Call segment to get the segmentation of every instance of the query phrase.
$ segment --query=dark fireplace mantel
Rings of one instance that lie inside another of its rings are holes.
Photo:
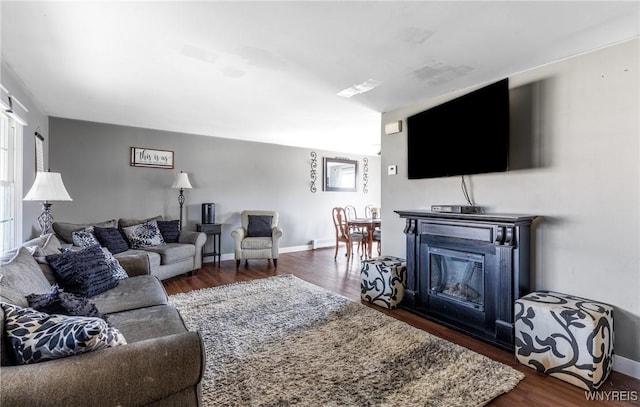
[[[530,291],[530,252],[531,224],[537,216],[529,215],[489,214],[459,214],[434,212],[423,210],[396,210],[400,217],[406,219],[405,233],[407,245],[407,285],[401,306],[410,311],[456,329],[510,351],[514,349],[514,301]]]

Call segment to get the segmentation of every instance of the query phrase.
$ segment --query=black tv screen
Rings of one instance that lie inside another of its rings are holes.
[[[492,84],[422,112],[407,118],[408,148],[408,179],[417,179],[507,171],[508,167],[509,135],[509,101],[508,78]]]

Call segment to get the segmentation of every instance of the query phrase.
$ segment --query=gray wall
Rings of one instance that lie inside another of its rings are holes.
[[[534,288],[559,291],[609,303],[615,306],[616,354],[640,362],[640,322],[639,153],[639,41],[630,42],[515,74],[510,77],[512,113],[512,172],[470,176],[470,190],[476,202],[490,212],[533,214],[542,216],[535,229],[533,276]],[[408,181],[406,170],[407,151],[406,130],[399,134],[382,136],[382,169],[397,163],[399,171],[397,176],[382,175],[383,232],[385,237],[402,234],[404,223],[392,210],[428,208],[433,204],[465,204],[458,177]],[[466,92],[462,92],[383,114],[383,123],[400,120]],[[405,255],[405,242],[397,239],[384,239],[383,246],[386,255]],[[425,152],[426,160],[431,152]]]
[[[310,192],[311,150],[300,148],[146,129],[58,118],[50,118],[51,135],[50,158],[52,168],[60,172],[73,201],[55,203],[53,209],[56,220],[72,222],[90,222],[122,217],[143,218],[159,214],[176,220],[179,216],[178,191],[170,188],[176,173],[186,171],[194,188],[185,191],[185,229],[194,231],[201,218],[201,203],[213,201],[216,205],[216,221],[223,224],[222,251],[226,258],[234,251],[230,231],[240,224],[240,212],[244,209],[274,209],[280,212],[280,224],[285,231],[280,245],[286,251],[303,249],[314,239],[335,241],[330,208],[352,204],[361,209],[368,204],[380,205],[380,156],[368,156],[368,194],[362,192],[362,156],[318,150],[318,193]],[[322,192],[322,158],[326,157],[346,157],[359,161],[358,192]],[[134,167],[129,165],[129,153],[132,146],[174,151],[175,169],[162,169]]]
[[[13,95],[30,111],[24,115],[28,125],[23,128],[23,164],[22,169],[23,187],[22,196],[24,196],[30,189],[35,179],[35,130],[45,137],[44,144],[44,163],[46,169],[48,164],[48,148],[49,142],[48,117],[37,103],[24,85],[10,67],[3,60],[1,66],[1,74],[0,81],[9,91]],[[40,234],[40,229],[37,223],[37,218],[42,211],[41,203],[27,201],[23,201],[22,212],[23,210],[22,239],[25,240]]]

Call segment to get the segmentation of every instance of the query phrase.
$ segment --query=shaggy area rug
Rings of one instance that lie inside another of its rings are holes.
[[[279,276],[200,290],[171,296],[169,301],[178,308],[190,330],[199,330],[204,340],[207,360],[202,392],[203,406],[480,406],[515,387],[524,375],[516,370],[457,345],[436,337],[344,297],[292,276]]]

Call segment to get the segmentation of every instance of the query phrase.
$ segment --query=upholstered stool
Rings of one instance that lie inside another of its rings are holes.
[[[407,273],[405,260],[401,258],[388,256],[384,256],[362,261],[361,274],[361,300],[369,302],[390,309],[396,308],[402,300],[404,296],[404,289],[406,285]]]
[[[614,331],[613,306],[574,296],[546,291],[538,291],[527,295],[515,301],[515,351],[518,361],[540,372],[545,373],[587,390],[595,390],[603,384],[612,368],[614,345]]]

